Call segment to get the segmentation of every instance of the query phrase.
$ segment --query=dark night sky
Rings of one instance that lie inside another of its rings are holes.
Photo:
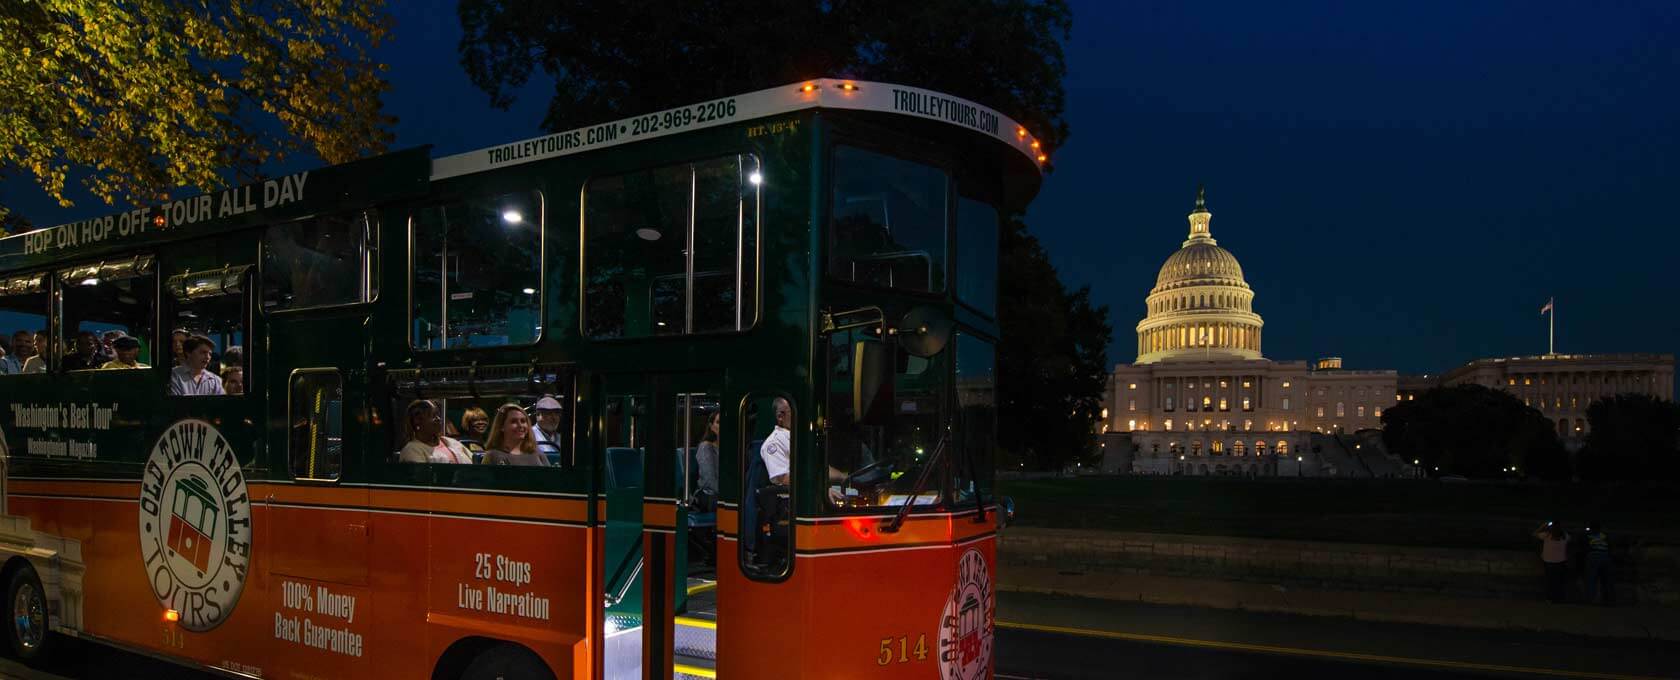
[[[1680,348],[1680,238],[1672,203],[1680,175],[1680,3],[1452,2],[1388,3],[1134,3],[1077,2],[1067,84],[1072,139],[1056,156],[1056,169],[1028,216],[1066,279],[1093,287],[1094,299],[1110,306],[1115,333],[1110,362],[1135,358],[1135,327],[1159,266],[1184,238],[1197,182],[1207,183],[1213,236],[1239,258],[1265,321],[1265,354],[1280,360],[1342,355],[1350,368],[1395,368],[1405,372],[1440,372],[1473,358],[1545,352],[1546,320],[1537,313],[1549,296],[1557,296],[1560,352],[1674,352]]]
[[[1552,295],[1559,308],[1558,349],[1565,352],[1680,351],[1680,223],[1669,205],[1680,178],[1680,3],[1464,2],[1368,3],[1074,2],[1074,33],[1068,47],[1068,117],[1074,132],[1028,218],[1067,280],[1093,286],[1095,301],[1109,305],[1115,329],[1111,363],[1135,357],[1135,327],[1159,265],[1183,240],[1196,185],[1206,182],[1214,236],[1240,259],[1266,325],[1265,354],[1280,360],[1342,355],[1350,368],[1395,368],[1405,372],[1440,372],[1472,358],[1544,353],[1547,323],[1537,310]],[[511,112],[494,111],[461,71],[455,50],[460,31],[452,2],[392,2],[397,28],[379,55],[391,65],[387,111],[399,117],[397,148],[431,143],[439,156],[534,135],[546,101],[543,82],[532,85]],[[71,211],[28,210],[40,201],[14,180],[0,194],[44,223],[56,223],[112,211],[87,200]]]

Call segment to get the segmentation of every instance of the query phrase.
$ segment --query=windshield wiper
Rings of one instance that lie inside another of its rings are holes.
[[[915,501],[923,492],[931,474],[944,451],[949,435],[946,431],[941,437],[932,454],[924,463],[923,469],[918,476],[909,496],[888,525],[878,530],[884,533],[895,533],[900,529]]]

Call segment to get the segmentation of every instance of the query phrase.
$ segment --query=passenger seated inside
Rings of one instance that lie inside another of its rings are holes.
[[[37,330],[34,334],[34,345],[36,352],[36,356],[40,358],[43,363],[40,372],[45,372],[45,362],[50,360],[50,357],[54,355],[55,348],[48,335],[47,330]]]
[[[101,347],[100,353],[105,356],[105,361],[109,361],[115,358],[115,351],[114,342],[116,338],[126,336],[126,332],[119,330],[109,330],[102,334],[100,339]]]
[[[706,430],[696,448],[695,463],[697,469],[696,487],[690,500],[692,508],[700,512],[712,512],[718,492],[719,437],[721,412],[715,410],[709,418]]]
[[[112,344],[116,357],[102,365],[101,369],[125,369],[150,368],[146,364],[140,363],[138,359],[141,349],[141,343],[135,338],[124,335],[113,339]]]
[[[561,403],[552,396],[545,395],[534,405],[535,425],[532,432],[537,452],[543,455],[550,465],[560,465],[562,453],[558,443],[562,409]]]
[[[184,329],[176,329],[171,332],[172,352],[172,366],[179,366],[183,364],[185,351],[184,346],[185,341],[191,335]]]
[[[99,355],[99,345],[98,336],[91,331],[84,330],[78,333],[74,342],[74,352],[64,358],[62,368],[67,371],[88,370],[96,369],[110,359]]]
[[[522,408],[517,403],[507,403],[498,408],[492,425],[486,453],[483,458],[483,464],[491,465],[548,466],[547,458],[537,452],[534,438],[530,434],[529,422]]]
[[[171,370],[170,389],[171,394],[177,396],[208,396],[225,394],[221,378],[206,370],[210,363],[213,349],[213,342],[207,337],[200,335],[191,335],[182,343],[183,355],[183,363]]]
[[[399,454],[399,462],[407,463],[472,464],[472,456],[460,442],[442,434],[444,420],[441,412],[433,401],[421,399],[411,402],[408,407],[405,425],[408,441]]]
[[[35,345],[34,334],[24,329],[13,333],[12,340],[11,353],[0,359],[0,375],[12,375],[32,373],[45,373],[45,360],[37,354]]]
[[[28,336],[27,332],[19,331],[11,336],[9,344],[4,347],[0,347],[0,375],[18,374],[22,372],[22,365],[24,357],[18,353],[22,351],[22,336]],[[32,337],[29,337],[29,342],[32,343]]]
[[[244,394],[245,390],[243,369],[236,365],[228,365],[223,368],[221,375],[226,395],[239,395]]]
[[[485,443],[490,427],[490,419],[482,408],[475,406],[465,409],[461,417],[461,436],[459,440],[472,456],[474,463],[480,462],[485,452]]]

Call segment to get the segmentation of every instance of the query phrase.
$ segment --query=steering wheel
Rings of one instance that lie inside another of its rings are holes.
[[[891,461],[883,458],[874,461],[858,469],[847,475],[841,488],[854,488],[877,487],[885,483],[890,479],[893,465]]]

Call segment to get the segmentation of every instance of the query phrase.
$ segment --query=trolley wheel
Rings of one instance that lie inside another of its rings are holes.
[[[553,680],[554,676],[538,657],[526,648],[511,644],[498,644],[486,650],[475,657],[462,674],[462,680]]]
[[[5,601],[10,615],[9,624],[6,628],[8,641],[13,657],[32,665],[44,659],[50,648],[51,635],[48,622],[45,592],[33,568],[26,564],[13,572],[8,582]]]

